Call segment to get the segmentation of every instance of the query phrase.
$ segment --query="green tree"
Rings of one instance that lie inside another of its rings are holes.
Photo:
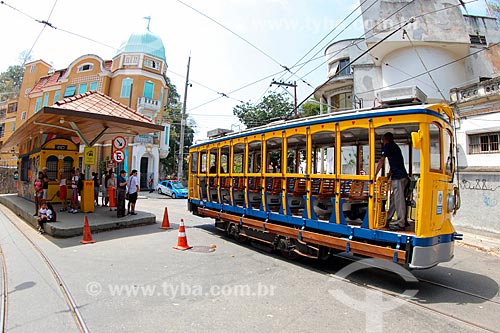
[[[271,121],[279,119],[285,119],[290,116],[290,115],[293,110],[293,105],[291,101],[282,94],[271,92],[263,98],[261,102],[257,104],[245,103],[238,105],[233,108],[233,114],[248,128],[260,126],[268,123]]]
[[[320,106],[318,101],[317,101],[313,98],[302,105],[299,116],[302,117],[307,117],[317,115],[321,114],[320,113]]]
[[[7,71],[0,73],[0,94],[1,100],[5,100],[9,98],[13,98],[14,96],[18,94],[21,86],[24,73],[24,67],[17,65],[7,67]]]
[[[161,175],[171,175],[177,173],[177,161],[180,144],[179,144],[181,129],[182,108],[182,104],[179,100],[180,96],[177,92],[176,87],[167,76],[167,84],[169,88],[169,98],[167,103],[163,112],[163,120],[170,123],[169,153],[167,157],[160,160],[161,170]],[[187,157],[189,146],[193,145],[194,135],[194,129],[196,125],[195,121],[186,114],[186,122],[184,140],[184,156]],[[184,158],[183,170],[187,170],[187,158]]]
[[[488,5],[491,12],[491,13],[495,18],[500,19],[500,1],[498,0],[490,0],[492,1],[487,1],[487,5]]]

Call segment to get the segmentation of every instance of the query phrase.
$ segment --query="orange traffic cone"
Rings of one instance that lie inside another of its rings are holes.
[[[173,229],[170,226],[169,222],[168,211],[167,207],[165,207],[164,213],[163,220],[162,224],[160,228],[163,229]]]
[[[187,239],[185,231],[184,220],[182,219],[181,218],[180,222],[178,238],[178,242],[176,246],[173,246],[174,249],[182,250],[186,250],[192,248],[192,246],[189,246],[187,242]]]
[[[95,243],[95,242],[92,238],[90,227],[88,221],[87,215],[85,215],[84,218],[83,237],[83,239],[79,242],[83,244]]]

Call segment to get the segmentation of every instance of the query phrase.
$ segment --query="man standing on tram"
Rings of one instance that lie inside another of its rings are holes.
[[[382,156],[378,162],[376,169],[375,176],[377,175],[384,165],[386,156],[389,161],[390,169],[388,176],[391,180],[391,197],[387,220],[390,230],[397,231],[401,231],[405,230],[407,224],[406,217],[406,207],[405,188],[409,181],[407,172],[404,165],[404,159],[400,147],[394,142],[394,138],[392,132],[388,132],[384,134],[382,139],[383,143]],[[395,220],[393,224],[391,222],[395,212],[397,213],[397,220]]]

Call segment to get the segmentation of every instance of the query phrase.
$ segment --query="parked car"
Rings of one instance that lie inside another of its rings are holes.
[[[158,182],[157,190],[159,194],[164,194],[173,198],[187,198],[188,196],[188,189],[182,185],[182,183],[178,181],[165,180]]]

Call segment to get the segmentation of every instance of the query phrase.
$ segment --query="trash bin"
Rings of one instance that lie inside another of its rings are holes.
[[[116,187],[112,186],[110,187],[108,187],[109,205],[110,208],[115,208],[117,207],[116,202]]]
[[[91,180],[86,180],[85,179],[83,188],[81,194],[81,212],[86,213],[93,213],[94,211],[94,182]]]

